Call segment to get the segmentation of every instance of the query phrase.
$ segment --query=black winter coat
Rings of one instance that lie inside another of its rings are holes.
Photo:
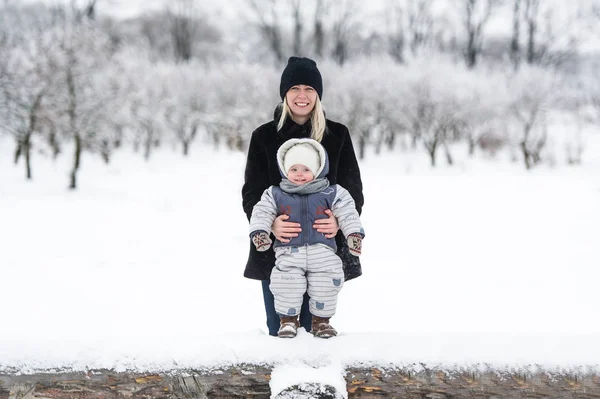
[[[253,133],[250,141],[245,172],[245,182],[242,189],[242,198],[243,208],[249,221],[254,207],[260,199],[264,191],[272,185],[279,185],[282,178],[277,164],[276,155],[278,148],[287,140],[293,138],[310,138],[311,126],[310,120],[303,125],[298,125],[289,117],[280,131],[275,130],[281,112],[279,106],[276,111],[274,120],[260,126]],[[357,209],[360,215],[364,201],[362,190],[362,183],[358,164],[348,129],[342,124],[327,120],[325,133],[321,143],[328,153],[330,165],[327,177],[332,185],[338,184],[348,190],[355,202]],[[268,280],[275,263],[275,257],[272,248],[264,252],[258,252],[249,239],[250,251],[244,274],[246,278],[261,280]],[[360,259],[350,254],[345,238],[339,230],[336,239],[338,249],[337,254],[342,259],[346,282],[362,274]]]

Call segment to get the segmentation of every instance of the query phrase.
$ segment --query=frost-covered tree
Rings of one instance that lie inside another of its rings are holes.
[[[341,0],[336,3],[336,8],[332,22],[331,38],[332,42],[331,57],[335,61],[340,65],[344,65],[348,60],[353,49],[352,44],[357,38],[356,32],[358,31],[359,23],[357,19],[359,7],[357,0]]]
[[[508,87],[510,98],[510,112],[519,127],[513,133],[514,140],[520,149],[526,169],[530,169],[542,161],[542,157],[548,138],[548,114],[556,100],[555,93],[558,78],[555,73],[536,67],[523,67],[518,72],[509,78]]]
[[[429,46],[433,42],[435,33],[434,29],[435,19],[433,12],[434,0],[389,0],[387,4],[386,19],[388,30],[388,37],[389,53],[396,62],[404,63],[406,56],[406,49],[410,50],[412,56],[416,56],[421,48],[425,46]]]
[[[577,0],[553,5],[539,0],[523,0],[523,17],[526,31],[525,56],[526,63],[550,66],[562,65],[574,59],[579,51],[581,44],[590,39],[590,34],[594,29],[595,23],[587,17],[590,13],[590,5]]]
[[[210,103],[207,109],[207,131],[209,138],[216,147],[224,142],[228,148],[238,150],[245,150],[249,141],[251,132],[259,126],[274,118],[274,111],[280,100],[277,88],[281,72],[272,68],[265,68],[259,65],[248,65],[242,66],[231,64],[217,70],[209,70],[206,80],[211,83],[206,94],[210,99]]]
[[[520,42],[521,30],[521,6],[522,0],[513,0],[512,30],[512,34],[510,46],[510,57],[512,62],[515,69],[517,69],[519,65],[521,56],[520,54],[521,50]]]
[[[461,121],[460,116],[464,114],[465,104],[458,95],[468,81],[468,77],[465,71],[456,66],[452,68],[450,63],[443,59],[431,59],[427,58],[418,61],[405,70],[405,82],[401,89],[403,101],[398,106],[398,111],[403,119],[403,125],[407,127],[415,142],[421,142],[429,155],[432,167],[436,165],[438,149],[442,146],[449,164],[454,163],[448,144],[460,137],[459,129]]]
[[[220,35],[217,29],[203,16],[201,11],[197,6],[195,0],[175,0],[168,3],[166,18],[168,22],[174,57],[176,62],[188,62],[193,58],[197,58],[203,60],[212,56],[209,43],[215,45],[220,43]]]
[[[52,131],[57,109],[57,82],[56,75],[59,69],[58,62],[56,56],[58,49],[56,38],[51,32],[32,32],[12,37],[12,43],[7,46],[9,50],[2,62],[4,108],[3,113],[5,117],[0,122],[0,127],[14,138],[15,144],[14,160],[16,164],[23,156],[25,167],[25,174],[27,179],[32,179],[31,156],[34,134],[39,134],[45,129]]]
[[[316,0],[315,10],[313,14],[314,16],[313,28],[314,30],[313,35],[314,49],[314,53],[317,58],[322,58],[324,54],[325,42],[325,18],[330,8],[331,3],[330,0]]]
[[[246,0],[255,18],[255,24],[258,28],[262,38],[269,48],[277,63],[283,63],[286,59],[283,40],[283,34],[281,24],[283,19],[282,17],[284,6],[284,2],[273,0]]]
[[[95,144],[101,137],[103,132],[107,127],[108,110],[113,94],[109,88],[109,81],[105,72],[112,55],[109,38],[92,23],[70,21],[55,30],[60,38],[61,53],[60,68],[59,74],[61,81],[63,100],[63,117],[61,121],[61,130],[65,138],[73,143],[73,161],[69,181],[69,188],[74,190],[77,186],[77,176],[81,163],[82,151],[87,150],[93,151],[98,148]]]
[[[182,146],[183,156],[189,155],[190,146],[200,132],[205,131],[206,112],[208,104],[207,93],[207,88],[208,82],[205,78],[206,72],[198,65],[190,65],[182,65],[177,68],[172,68],[165,77],[168,81],[167,87],[170,93],[165,100],[164,113],[164,118],[166,125],[174,135],[176,142]]]
[[[461,112],[459,116],[461,135],[467,142],[469,155],[474,157],[477,147],[485,147],[494,153],[505,140],[505,135],[503,127],[508,116],[508,111],[510,103],[510,99],[504,75],[490,70],[481,69],[472,71],[466,78],[463,86],[458,88],[457,97],[461,105]]]
[[[359,159],[365,158],[367,146],[373,142],[374,130],[383,123],[384,111],[381,105],[386,99],[380,94],[386,84],[380,80],[380,76],[376,74],[366,65],[358,63],[353,63],[342,68],[337,65],[325,64],[323,69],[329,78],[330,86],[335,88],[324,94],[323,107],[329,118],[340,121],[347,126],[355,144]],[[347,94],[351,91],[352,95]]]
[[[466,35],[465,55],[466,63],[469,68],[473,68],[477,63],[477,59],[482,50],[484,34],[484,30],[493,12],[502,4],[503,0],[464,0],[464,11],[463,22]]]

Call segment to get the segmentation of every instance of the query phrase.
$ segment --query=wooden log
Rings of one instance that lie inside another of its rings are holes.
[[[271,395],[269,384],[272,366],[245,364],[214,369],[198,370],[177,370],[161,373],[117,372],[110,370],[96,370],[85,372],[43,373],[28,375],[0,374],[0,399],[123,399],[127,398],[166,399],[269,399]],[[418,368],[348,367],[345,374],[349,399],[412,398],[424,399],[469,398],[565,398],[600,399],[600,376],[592,373],[563,373],[540,370],[514,372],[498,370],[464,370],[429,368],[424,366]],[[298,387],[290,387],[289,393]],[[323,390],[323,394],[335,392]]]
[[[240,365],[240,366],[211,370],[188,371],[169,374],[118,373],[110,370],[99,370],[82,373],[67,373],[24,375],[0,375],[0,385],[9,394],[5,399],[31,399],[35,398],[46,399],[123,399],[127,398],[162,399],[196,399],[243,398],[270,399],[270,389],[269,384],[271,368],[262,366]]]
[[[348,368],[346,378],[349,398],[432,398],[468,397],[473,398],[600,398],[600,383],[598,375],[584,375],[578,376],[540,371],[533,373],[518,373],[494,370],[480,371],[467,371],[427,369],[416,373],[406,368],[387,369],[383,368]]]

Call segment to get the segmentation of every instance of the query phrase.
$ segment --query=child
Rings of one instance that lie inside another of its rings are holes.
[[[297,335],[298,319],[304,293],[308,292],[310,299],[309,305],[312,318],[312,332],[315,337],[327,338],[338,335],[336,331],[328,322],[335,313],[338,294],[343,285],[344,277],[341,259],[337,256],[335,238],[327,238],[312,228],[315,220],[328,217],[324,211],[330,209],[336,218],[342,232],[347,239],[351,255],[360,256],[364,233],[354,201],[346,189],[338,185],[331,186],[326,176],[329,168],[327,153],[320,143],[312,139],[289,139],[277,151],[277,162],[283,178],[279,186],[272,186],[263,192],[261,199],[254,207],[250,221],[250,236],[258,251],[266,251],[272,243],[270,236],[272,224],[277,216],[286,213],[289,217],[288,222],[301,223],[302,231],[287,243],[276,240],[274,246],[276,261],[270,278],[270,287],[275,299],[275,308],[280,317],[279,338],[293,338]]]

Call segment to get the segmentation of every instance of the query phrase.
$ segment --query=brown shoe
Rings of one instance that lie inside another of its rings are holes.
[[[312,318],[312,327],[311,332],[315,337],[324,338],[328,338],[332,337],[337,336],[337,331],[329,323],[330,318],[326,318],[320,317],[313,315]]]
[[[299,328],[298,316],[280,316],[280,327],[278,331],[278,336],[281,338],[292,338],[296,337],[298,326]]]

